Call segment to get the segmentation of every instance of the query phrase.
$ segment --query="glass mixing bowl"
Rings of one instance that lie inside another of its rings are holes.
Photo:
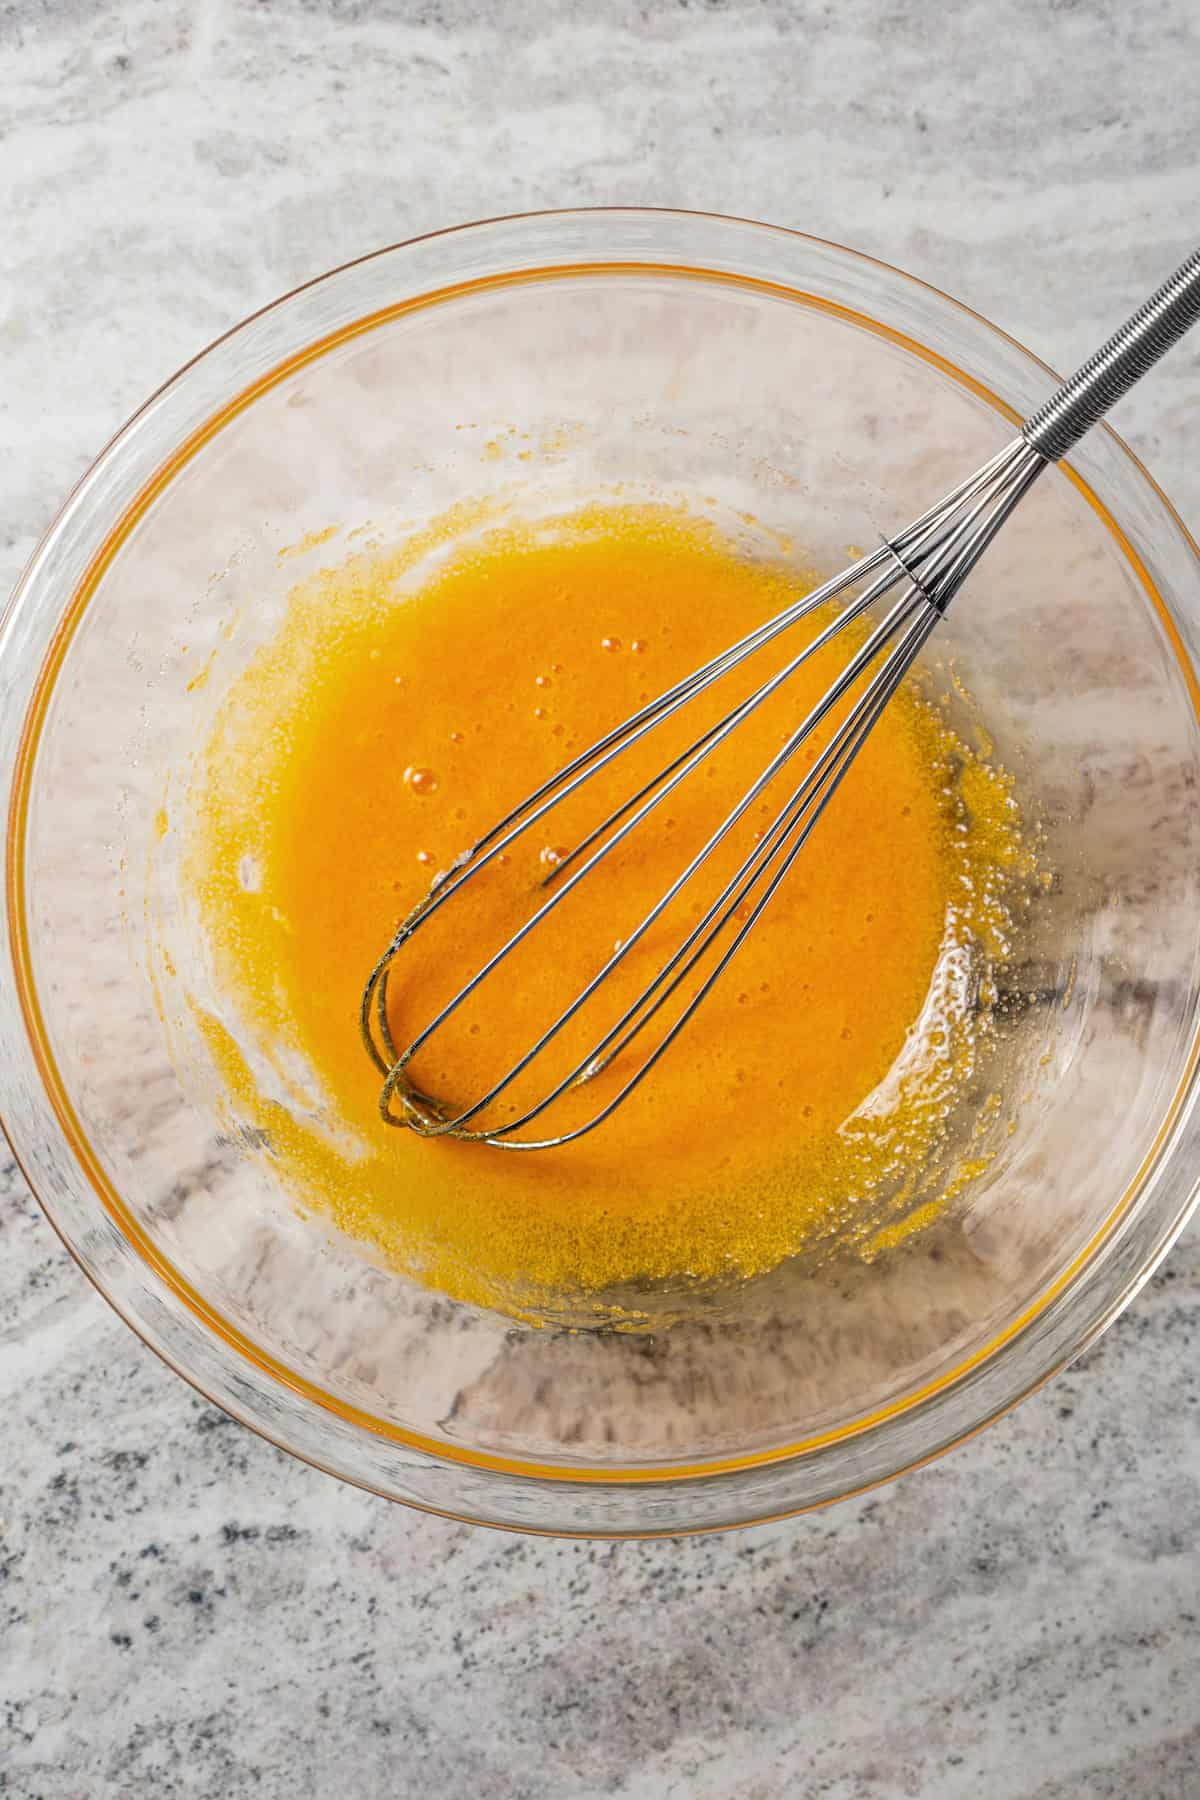
[[[1133,1294],[1179,1231],[1195,1199],[1200,850],[1197,550],[1164,499],[1118,438],[1102,428],[1039,484],[984,561],[933,647],[930,679],[953,694],[966,687],[1037,815],[1051,887],[1030,915],[1006,994],[1003,1054],[976,1097],[979,1171],[927,1229],[888,1253],[776,1278],[748,1305],[647,1335],[526,1328],[423,1290],[302,1213],[261,1147],[225,1127],[214,1072],[187,1033],[182,995],[220,1009],[178,882],[185,773],[230,682],[278,624],[290,586],[359,531],[388,544],[465,498],[549,512],[611,487],[683,497],[787,535],[822,572],[915,514],[995,450],[1050,389],[1051,374],[1013,341],[944,295],[867,257],[784,231],[712,217],[615,210],[553,214],[479,224],[384,251],[304,287],[222,338],[149,401],[93,465],[38,550],[2,621],[0,744],[8,801],[6,916],[12,968],[0,994],[0,1086],[6,1130],[33,1188],[87,1274],[146,1342],[218,1405],[298,1456],[386,1495],[476,1521],[574,1533],[673,1533],[759,1519],[829,1501],[921,1463],[1000,1414],[1093,1339]]]

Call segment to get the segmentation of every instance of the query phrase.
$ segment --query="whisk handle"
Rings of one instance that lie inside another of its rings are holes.
[[[1193,324],[1200,320],[1200,250],[1196,251],[1023,425],[1022,436],[1046,461],[1056,461],[1066,454]]]

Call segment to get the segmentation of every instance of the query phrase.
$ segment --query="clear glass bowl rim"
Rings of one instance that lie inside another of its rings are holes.
[[[314,279],[251,315],[189,361],[137,410],[77,484],[39,544],[0,618],[0,673],[9,702],[0,759],[6,794],[7,850],[3,907],[10,972],[0,987],[0,1122],[38,1203],[90,1280],[139,1336],[204,1396],[278,1446],[331,1473],[384,1495],[468,1521],[569,1535],[664,1535],[747,1523],[800,1511],[871,1487],[934,1459],[1011,1408],[1091,1344],[1131,1300],[1178,1236],[1200,1197],[1197,1044],[1139,1180],[1114,1206],[1102,1231],[1051,1288],[993,1344],[933,1387],[831,1439],[756,1457],[694,1467],[612,1472],[520,1463],[444,1449],[360,1416],[238,1347],[233,1333],[214,1330],[167,1273],[126,1241],[86,1231],[86,1203],[113,1212],[49,1090],[21,946],[23,814],[30,717],[62,626],[79,607],[79,592],[135,507],[144,505],[219,424],[296,361],[326,347],[320,324],[378,276],[407,306],[449,299],[472,282],[429,280],[444,250],[457,265],[480,258],[479,282],[636,265],[743,280],[802,296],[793,265],[808,257],[848,264],[1004,349],[1043,389],[1058,377],[1007,334],[936,288],[870,256],[806,234],[720,215],[644,208],[610,208],[527,213],[458,226],[381,249]],[[1147,470],[1107,426],[1095,439],[1137,485],[1178,560],[1200,572],[1200,550]],[[922,352],[1015,420],[1020,410],[931,348]],[[46,1172],[58,1164],[80,1175],[85,1208],[66,1204]],[[1181,1198],[1156,1177],[1182,1157],[1198,1169]],[[1138,545],[1100,508],[1136,563]],[[345,314],[368,329],[379,309]],[[1168,620],[1181,603],[1156,597]]]

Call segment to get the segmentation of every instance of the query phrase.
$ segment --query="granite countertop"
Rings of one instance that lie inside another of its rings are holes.
[[[519,1540],[394,1508],[292,1461],[206,1405],[147,1353],[83,1281],[8,1161],[0,1175],[0,1386],[7,1428],[0,1477],[0,1794],[13,1800],[418,1794],[498,1800],[622,1794],[634,1800],[886,1800],[903,1795],[990,1800],[1158,1800],[1200,1794],[1200,1376],[1200,1236],[1195,1227],[1100,1347],[1005,1422],[923,1474],[811,1518],[701,1540],[615,1545]],[[1177,77],[1200,58],[1200,22],[1190,0],[1150,0],[1143,8],[1001,0],[933,12],[895,0],[681,0],[681,4],[478,0],[16,0],[0,9],[0,134],[7,195],[0,349],[1,584],[11,584],[62,496],[130,409],[202,343],[295,282],[375,246],[453,221],[542,205],[643,201],[746,213],[844,240],[928,275],[1061,364],[1085,350],[1180,258],[1193,231],[1200,92]],[[1195,527],[1200,518],[1200,356],[1193,347],[1130,399],[1119,424]]]

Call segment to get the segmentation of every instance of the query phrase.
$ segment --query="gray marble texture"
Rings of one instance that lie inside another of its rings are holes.
[[[137,1796],[405,1796],[513,1800],[620,1794],[635,1800],[892,1800],[1169,1800],[1200,1795],[1200,1237],[1195,1228],[1101,1346],[1011,1418],[929,1471],[819,1516],[707,1540],[607,1546],[512,1539],[395,1509],[294,1463],[205,1405],[152,1358],[83,1282],[9,1164],[0,1180],[0,1795],[20,1800]],[[926,274],[1062,365],[1084,350],[1179,258],[1194,238],[1200,18],[1190,0],[974,0],[946,10],[883,0],[642,4],[547,0],[178,0],[11,0],[0,6],[0,584],[11,584],[61,497],[128,411],[201,344],[294,282],[380,244],[469,217],[544,205],[643,201],[746,213],[841,239]],[[1195,527],[1200,518],[1200,353],[1189,347],[1127,403],[1118,423]]]

